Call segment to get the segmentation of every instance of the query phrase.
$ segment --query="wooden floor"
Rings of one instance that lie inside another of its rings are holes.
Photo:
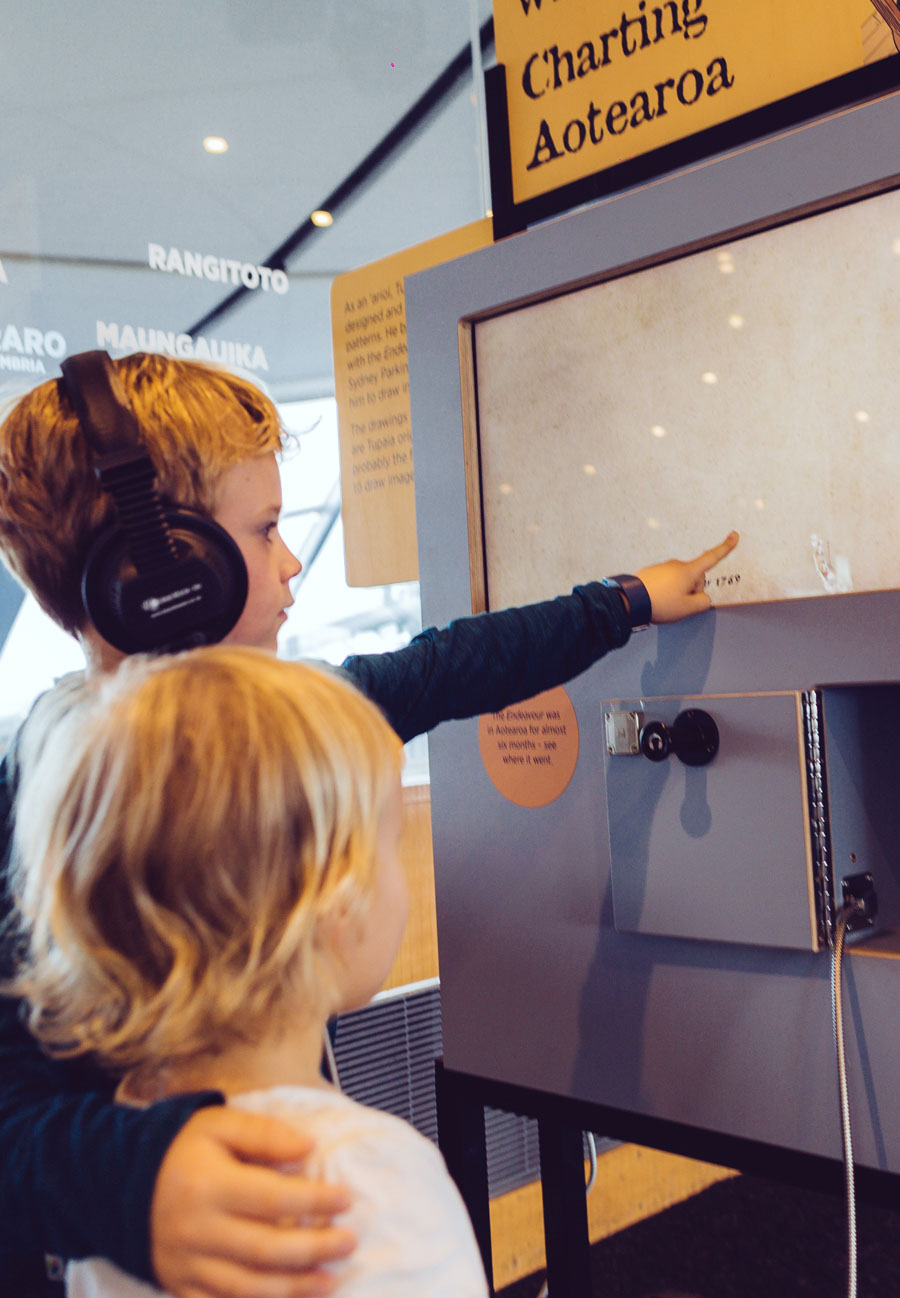
[[[713,1184],[737,1175],[731,1170],[632,1145],[620,1145],[599,1155],[596,1178],[587,1200],[590,1237],[593,1243],[606,1238],[693,1196]],[[495,1288],[500,1289],[543,1268],[545,1261],[540,1183],[536,1182],[491,1201],[491,1229]]]

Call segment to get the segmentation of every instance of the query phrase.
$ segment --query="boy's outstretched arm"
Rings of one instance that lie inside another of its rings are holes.
[[[344,661],[341,669],[380,707],[404,742],[444,722],[497,711],[575,678],[611,650],[625,645],[631,634],[629,611],[622,592],[596,581],[575,588],[571,594],[523,607],[458,618],[443,629],[428,628],[396,652],[354,656]],[[635,573],[646,586],[653,606],[653,622],[672,622],[708,609],[711,603],[704,591],[705,573],[733,549],[739,537],[733,531],[723,542],[690,561],[670,560]]]
[[[355,1244],[351,1232],[331,1224],[333,1216],[349,1207],[349,1196],[343,1187],[304,1179],[303,1174],[275,1170],[284,1163],[300,1164],[311,1148],[308,1139],[289,1126],[266,1116],[218,1106],[198,1111],[175,1138],[159,1168],[150,1216],[153,1270],[161,1287],[178,1298],[303,1298],[334,1293],[337,1281],[322,1265],[348,1254]]]

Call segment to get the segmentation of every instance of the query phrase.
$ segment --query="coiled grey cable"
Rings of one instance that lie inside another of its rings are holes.
[[[337,1090],[342,1090],[336,1059],[328,1026],[326,1025],[323,1034],[323,1059],[327,1072],[328,1078]]]
[[[597,1172],[597,1153],[595,1137],[593,1133],[589,1132],[585,1134],[585,1140],[587,1145],[589,1158],[589,1174],[585,1190],[587,1196],[595,1184]]]
[[[841,976],[844,941],[849,921],[853,913],[862,908],[858,902],[850,901],[841,909],[837,924],[831,962],[831,981],[833,1030],[836,1051],[846,1195],[847,1233],[847,1298],[857,1298],[857,1255],[855,1187],[849,1101],[848,1094],[846,1060],[844,1042],[841,985]]]

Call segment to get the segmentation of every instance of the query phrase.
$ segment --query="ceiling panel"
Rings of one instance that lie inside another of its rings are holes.
[[[5,37],[0,50],[0,264],[0,382],[29,384],[54,371],[60,353],[122,342],[121,351],[187,330],[221,302],[234,285],[149,268],[148,244],[259,266],[354,169],[470,40],[472,29],[490,17],[490,0],[426,3],[407,0],[191,0],[190,4],[45,0],[22,7],[3,0]],[[203,332],[207,338],[238,345],[226,355],[285,398],[331,389],[329,287],[334,273],[375,259],[480,217],[484,209],[474,84],[466,78],[447,102],[341,212],[330,230],[318,231],[288,263],[289,289],[247,292],[234,310]],[[200,144],[209,133],[226,137],[229,152],[215,157]],[[16,356],[33,361],[35,369],[2,370]]]

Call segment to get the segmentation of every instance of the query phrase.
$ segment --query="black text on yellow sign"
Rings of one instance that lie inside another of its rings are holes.
[[[868,0],[678,0],[494,0],[498,62],[505,64],[513,190],[518,203],[860,67],[864,60],[864,31],[882,21]],[[894,52],[891,43],[879,46],[880,55]]]
[[[657,122],[680,107],[687,109],[734,87],[735,79],[724,56],[715,56],[702,67],[687,66],[676,75],[667,76],[635,91],[628,101],[617,99],[598,105],[591,97],[581,115],[573,117],[561,127],[551,125],[551,119],[541,117],[534,149],[525,169],[532,171],[566,156],[579,153],[588,142],[593,146],[612,141],[647,124]],[[577,50],[561,49],[556,45],[529,55],[522,76],[522,90],[528,98],[535,101],[547,98],[564,87],[612,65],[613,57],[628,59],[654,43],[681,35],[686,40],[699,40],[706,30],[708,15],[699,12],[682,19],[673,4],[667,14],[659,8],[631,19],[623,12],[620,25],[583,42]]]

